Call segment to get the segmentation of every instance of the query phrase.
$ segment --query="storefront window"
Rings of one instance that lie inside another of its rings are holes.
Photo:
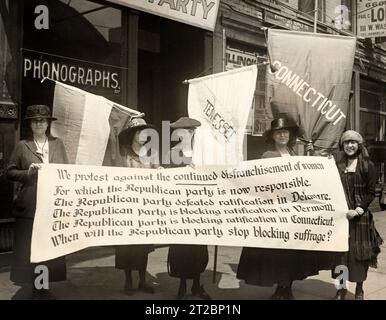
[[[279,1],[279,3],[283,3],[295,10],[300,11],[306,15],[311,16],[309,17],[314,18],[315,6],[315,0],[287,0],[283,1]],[[322,16],[324,5],[323,0],[319,0],[318,5],[318,19],[322,21],[323,15]]]
[[[13,197],[13,185],[6,177],[5,172],[14,147],[15,135],[15,123],[18,117],[18,85],[19,81],[18,74],[18,55],[19,49],[17,45],[19,40],[18,36],[20,32],[18,24],[19,20],[17,15],[20,2],[15,1],[0,1],[0,201],[1,205],[0,216],[0,252],[10,250],[12,246],[11,223],[13,205],[12,201]]]
[[[18,39],[16,35],[18,30],[17,21],[15,14],[18,3],[16,2],[3,2],[0,7],[0,85],[0,118],[13,119],[17,118],[17,109],[16,105],[17,101],[17,83],[18,85],[17,70],[18,52],[17,45]]]
[[[375,164],[377,170],[379,183],[386,183],[386,173],[385,171],[386,165],[386,90],[384,84],[369,81],[362,79],[361,83],[360,100],[361,104],[360,119],[360,132],[365,140],[370,153],[371,159]]]
[[[228,42],[226,52],[226,71],[255,64],[259,64],[256,87],[255,94],[248,119],[246,133],[258,136],[262,134],[265,130],[269,128],[270,118],[267,113],[265,106],[265,67],[261,64],[268,59],[267,58],[265,51],[261,49],[248,47],[236,42]]]
[[[326,23],[340,30],[352,31],[353,1],[351,0],[318,0],[318,20]],[[285,0],[283,1],[278,1],[278,4],[283,3],[287,5],[296,10],[300,11],[305,14],[310,16],[312,19],[314,16],[315,4],[315,0]]]
[[[348,31],[352,31],[353,3],[355,1],[349,0],[327,0],[329,1],[324,1],[325,5],[325,14],[326,20],[325,18],[326,23],[331,25],[340,30]]]
[[[11,54],[6,33],[4,28],[4,24],[2,19],[0,15],[0,78],[1,82],[0,91],[0,98],[1,104],[11,103],[12,101],[10,94],[7,87],[6,78],[6,69],[8,64],[11,60]]]
[[[30,88],[42,79],[46,77],[78,87],[89,92],[103,96],[118,103],[123,103],[123,72],[126,72],[124,54],[126,46],[122,32],[122,10],[86,0],[32,0],[25,2],[24,17],[23,66],[23,88]],[[37,15],[34,10],[39,4],[48,7],[49,17],[49,24],[47,29],[35,27],[35,22]],[[34,98],[28,94],[33,90],[23,90],[23,103],[31,102]]]
[[[383,121],[384,123],[384,117],[379,114],[362,111],[360,114],[360,120],[361,118],[360,124],[361,128],[360,130],[362,134],[364,139],[370,144],[373,142],[381,140],[380,139],[380,133],[382,126]]]

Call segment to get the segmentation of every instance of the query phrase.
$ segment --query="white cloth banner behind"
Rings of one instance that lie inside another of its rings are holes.
[[[38,182],[37,205],[32,237],[31,260],[36,263],[77,251],[90,246],[135,244],[200,244],[328,251],[348,251],[348,223],[346,217],[347,207],[344,193],[334,161],[320,157],[289,157],[248,161],[237,167],[222,167],[218,166],[193,169],[189,167],[162,170],[148,169],[47,164],[39,171]]]
[[[189,80],[188,110],[189,116],[198,120],[203,124],[198,128],[195,136],[194,155],[193,162],[197,165],[236,165],[244,160],[243,156],[246,152],[243,147],[244,135],[250,110],[253,100],[256,85],[257,71],[257,65],[245,67],[200,78]]]
[[[102,165],[111,131],[115,129],[114,120],[111,116],[113,107],[120,115],[121,120],[120,128],[116,128],[119,132],[129,115],[137,115],[139,112],[117,104],[101,96],[95,95],[80,89],[59,82],[55,82],[55,89],[53,107],[53,114],[58,120],[52,122],[51,129],[53,135],[61,138],[66,148],[70,163],[88,165]]]

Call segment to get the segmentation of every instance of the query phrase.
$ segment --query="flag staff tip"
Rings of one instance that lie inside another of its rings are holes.
[[[189,84],[189,81],[188,80],[184,80],[183,82],[182,80],[182,84],[186,84],[185,85]]]
[[[56,81],[48,77],[43,77],[41,81],[41,83],[42,83],[47,80],[54,81],[54,82]]]

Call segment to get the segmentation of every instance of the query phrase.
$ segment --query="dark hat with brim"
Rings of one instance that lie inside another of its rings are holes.
[[[46,119],[52,121],[57,120],[57,118],[51,116],[51,112],[49,107],[45,105],[31,105],[26,108],[26,112],[24,120],[42,119]]]
[[[187,117],[181,117],[176,121],[172,123],[171,123],[170,127],[173,129],[195,129],[200,126],[201,126],[201,122],[195,119],[194,119]]]
[[[276,118],[278,119],[274,119],[271,123],[271,127],[269,130],[265,131],[263,135],[268,139],[271,138],[272,134],[274,131],[283,130],[288,130],[295,134],[298,132],[299,128],[296,124],[292,123],[286,118]]]
[[[137,118],[132,118],[127,125],[125,129],[120,132],[118,137],[119,139],[119,143],[125,145],[131,145],[132,143],[133,136],[136,131],[148,128],[156,128],[152,125],[147,123],[146,122],[143,118],[135,117]]]

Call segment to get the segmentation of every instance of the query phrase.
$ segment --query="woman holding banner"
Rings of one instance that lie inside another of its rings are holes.
[[[14,252],[11,270],[11,280],[17,284],[28,290],[32,289],[32,299],[48,299],[54,297],[45,289],[37,289],[35,281],[36,272],[43,269],[34,269],[39,265],[47,267],[49,272],[49,281],[61,281],[66,280],[66,266],[64,257],[59,258],[33,265],[30,261],[31,241],[33,224],[36,206],[37,182],[38,171],[43,163],[68,163],[67,155],[63,142],[58,138],[50,136],[50,123],[56,119],[51,116],[50,108],[45,105],[32,105],[27,107],[25,120],[29,122],[29,131],[28,138],[19,142],[16,146],[11,157],[7,170],[7,177],[13,181],[18,182],[18,190],[15,202],[15,211],[16,221],[14,241]]]
[[[244,280],[248,284],[263,286],[272,286],[277,283],[277,288],[271,299],[276,300],[290,300],[294,299],[292,292],[292,284],[294,280],[302,280],[319,272],[317,254],[314,252],[309,252],[300,250],[278,249],[252,248],[245,247],[242,251],[240,258],[237,274],[237,278]],[[293,149],[298,133],[298,127],[292,124],[285,118],[278,118],[271,121],[271,129],[265,132],[264,135],[270,147],[262,156],[262,158],[268,158],[292,156],[296,155]]]
[[[119,140],[120,152],[123,157],[124,162],[121,166],[133,168],[158,168],[159,164],[158,153],[153,153],[149,155],[146,151],[148,151],[145,146],[151,133],[144,130],[153,128],[153,126],[146,123],[144,119],[137,117],[132,117],[126,129],[119,134]],[[138,270],[139,276],[138,290],[148,293],[154,294],[154,288],[146,282],[146,273],[149,253],[155,249],[153,245],[144,244],[142,245],[124,245],[116,247],[116,268],[125,270],[125,277],[124,290],[125,294],[130,296],[134,294],[134,290],[132,278],[132,270]]]
[[[211,298],[200,284],[200,274],[205,271],[208,261],[208,249],[206,245],[187,245],[175,244],[169,246],[168,259],[168,272],[170,276],[181,278],[177,295],[177,299],[181,300],[186,298],[187,279],[193,279],[192,289],[191,287],[192,294],[206,300],[210,300]],[[187,117],[182,117],[170,125],[173,130],[172,136],[177,135],[180,140],[171,150],[170,155],[171,163],[170,167],[174,168],[192,165],[193,154],[194,136],[196,128],[202,124],[198,121]]]
[[[377,268],[377,256],[380,251],[380,246],[383,242],[375,228],[374,222],[372,214],[368,209],[375,196],[376,173],[374,165],[370,160],[366,149],[363,144],[363,139],[361,135],[354,131],[350,130],[344,132],[340,140],[340,148],[343,149],[335,155],[335,159],[342,182],[346,197],[349,210],[346,217],[349,221],[349,251],[343,255],[336,265],[346,266],[348,270],[348,278],[344,279],[343,289],[338,290],[334,300],[344,300],[347,293],[346,285],[345,281],[356,282],[355,300],[364,300],[363,283],[366,279],[369,266]],[[338,275],[333,270],[333,277]]]

